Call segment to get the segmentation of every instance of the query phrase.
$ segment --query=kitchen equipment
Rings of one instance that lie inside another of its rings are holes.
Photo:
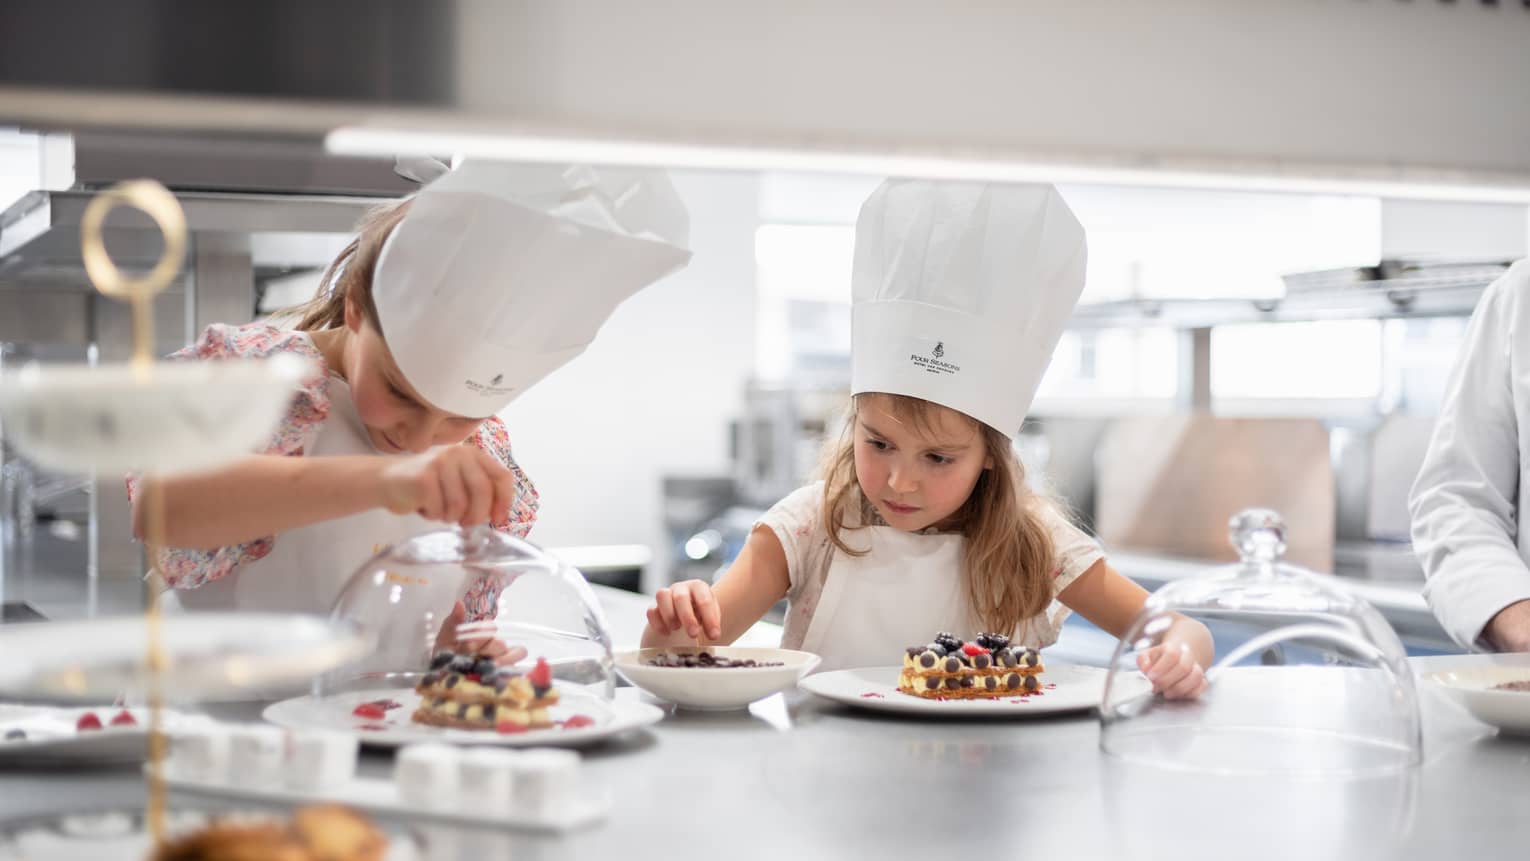
[[[1230,520],[1231,539],[1241,558],[1237,564],[1170,583],[1152,594],[1119,643],[1111,662],[1100,707],[1102,749],[1115,757],[1169,768],[1225,774],[1299,776],[1373,776],[1411,768],[1422,760],[1421,726],[1414,680],[1398,636],[1370,604],[1326,578],[1279,561],[1286,547],[1284,523],[1274,511],[1251,508]],[[1207,672],[1209,687],[1196,701],[1172,701],[1142,690],[1137,655],[1162,644],[1174,621],[1182,615],[1208,624],[1245,623],[1268,628],[1220,657]]]

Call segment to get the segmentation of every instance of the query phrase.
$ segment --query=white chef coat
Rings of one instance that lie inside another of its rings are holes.
[[[1424,462],[1409,496],[1413,543],[1426,573],[1425,597],[1442,625],[1459,644],[1471,649],[1489,649],[1481,634],[1491,618],[1508,605],[1530,598],[1530,530],[1522,530],[1518,522],[1530,484],[1530,297],[1530,260],[1521,260],[1486,290],[1471,320],[1464,347],[1448,382],[1440,413]]]

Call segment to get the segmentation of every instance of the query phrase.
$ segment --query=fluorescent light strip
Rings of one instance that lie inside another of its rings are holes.
[[[759,170],[926,177],[938,179],[1137,186],[1369,196],[1388,198],[1530,205],[1530,185],[1473,185],[1442,178],[1381,179],[1343,176],[1342,169],[1327,177],[1273,173],[1268,169],[1229,167],[1221,171],[1080,165],[1072,163],[853,152],[824,149],[794,149],[696,145],[517,134],[441,132],[356,126],[336,128],[326,136],[326,150],[339,155],[378,157],[451,153],[464,156],[514,161],[607,164],[705,170]]]

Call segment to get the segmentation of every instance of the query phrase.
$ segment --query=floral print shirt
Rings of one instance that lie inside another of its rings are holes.
[[[206,328],[196,343],[172,354],[171,359],[215,360],[229,358],[260,358],[283,352],[295,353],[313,362],[316,371],[302,382],[289,411],[260,453],[300,457],[312,443],[329,414],[327,380],[331,373],[308,333],[281,329],[262,323],[239,326],[216,324]],[[160,547],[154,562],[170,587],[177,589],[193,589],[226,576],[242,566],[267,556],[280,536],[269,536],[234,545],[209,550]],[[496,417],[485,420],[466,442],[496,457],[514,473],[515,497],[507,519],[491,524],[495,529],[517,537],[525,537],[535,523],[539,496],[530,479],[513,459],[507,431],[501,420]],[[463,599],[469,619],[490,617],[498,591],[471,587]],[[127,478],[130,498],[138,493],[138,476]]]

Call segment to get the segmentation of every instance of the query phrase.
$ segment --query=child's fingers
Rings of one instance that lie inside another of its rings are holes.
[[[716,640],[721,638],[720,625],[720,610],[710,589],[703,584],[698,584],[689,590],[698,620],[709,638]]]
[[[677,588],[674,598],[674,607],[680,623],[690,637],[697,638],[702,633],[703,629],[695,611],[693,591],[687,588],[683,590]]]
[[[665,633],[669,633],[676,629],[679,625],[671,589],[666,588],[658,590],[655,597],[656,601],[656,607],[666,629]]]
[[[1207,684],[1202,670],[1198,664],[1192,664],[1190,671],[1186,673],[1184,677],[1162,692],[1167,699],[1192,699],[1198,697],[1206,688]]]
[[[461,526],[468,527],[484,523],[489,520],[490,510],[494,500],[494,489],[493,484],[478,463],[468,459],[462,463],[459,475],[467,497],[464,513],[459,522]]]
[[[502,466],[496,463],[501,469],[489,472],[494,491],[490,516],[490,524],[503,523],[509,520],[515,497],[515,486],[513,474]]]
[[[437,462],[437,478],[440,489],[443,506],[441,519],[447,522],[461,522],[467,510],[467,489],[462,477],[460,465]]]
[[[440,482],[432,476],[426,476],[419,491],[419,507],[418,512],[422,517],[432,520],[442,520],[443,504],[442,500]]]
[[[671,628],[665,621],[656,607],[652,607],[647,610],[648,624],[655,633],[662,636],[671,633]]]

